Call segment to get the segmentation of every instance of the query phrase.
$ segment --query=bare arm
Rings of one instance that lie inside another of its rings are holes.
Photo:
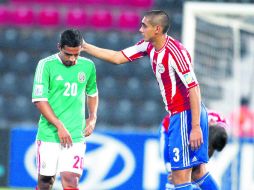
[[[125,63],[129,61],[122,53],[121,51],[117,51],[101,48],[95,46],[91,44],[84,42],[83,45],[82,50],[87,53],[95,57],[106,61],[109,62],[116,64],[121,64]]]
[[[72,140],[70,135],[68,131],[65,128],[62,122],[58,119],[47,101],[38,101],[40,102],[35,102],[35,105],[39,110],[44,117],[52,124],[56,127],[58,131],[58,135],[62,145],[65,146],[70,146],[72,144]]]
[[[94,130],[97,118],[97,114],[99,98],[98,95],[97,96],[91,97],[92,96],[87,96],[87,104],[89,115],[88,119],[86,121],[86,127],[85,136],[89,136],[93,131]]]
[[[200,107],[201,102],[200,91],[199,86],[195,86],[189,90],[190,96],[190,103],[192,118],[192,128],[190,136],[190,144],[192,149],[197,149],[203,143],[203,139],[202,132],[200,126]]]

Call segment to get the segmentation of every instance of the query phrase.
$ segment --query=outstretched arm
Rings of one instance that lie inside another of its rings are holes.
[[[104,60],[108,62],[110,62],[114,64],[121,64],[125,63],[129,61],[122,53],[121,51],[117,51],[101,48],[98,47],[91,44],[89,44],[86,42],[84,42],[82,46],[82,51],[83,51],[97,58]]]

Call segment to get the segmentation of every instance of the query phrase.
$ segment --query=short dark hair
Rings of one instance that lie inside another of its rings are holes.
[[[216,149],[214,150],[220,151],[224,148],[227,143],[228,140],[228,136],[226,131],[224,127],[216,126],[217,125],[213,126],[210,126],[209,129],[209,148]]]
[[[76,47],[81,46],[83,42],[83,38],[81,32],[79,30],[75,29],[68,29],[64,31],[63,31],[60,36],[60,43],[59,41],[60,48],[63,48],[65,45],[69,47]]]
[[[165,11],[159,10],[151,10],[153,11],[149,11],[144,14],[145,17],[149,17],[150,18],[150,22],[153,26],[157,25],[161,25],[163,28],[163,34],[167,33],[169,29],[170,25],[170,20],[168,15]]]

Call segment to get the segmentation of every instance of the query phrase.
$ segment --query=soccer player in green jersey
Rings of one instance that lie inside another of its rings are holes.
[[[79,179],[83,172],[84,156],[86,147],[85,140],[85,136],[89,136],[93,131],[96,123],[98,104],[98,95],[96,79],[96,72],[94,63],[90,60],[79,56],[82,48],[83,38],[79,30],[70,29],[64,31],[61,35],[60,41],[58,45],[59,52],[39,61],[35,74],[32,95],[32,101],[41,113],[36,140],[37,150],[38,182],[37,190],[48,190],[52,188],[55,178],[57,172],[60,172],[63,189],[70,189],[74,190],[78,189]],[[85,104],[86,100],[89,116],[87,120],[85,117]]]

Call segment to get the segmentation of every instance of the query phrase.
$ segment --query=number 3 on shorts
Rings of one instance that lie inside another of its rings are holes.
[[[173,149],[174,155],[173,160],[176,162],[180,161],[179,160],[179,148],[175,148]]]

